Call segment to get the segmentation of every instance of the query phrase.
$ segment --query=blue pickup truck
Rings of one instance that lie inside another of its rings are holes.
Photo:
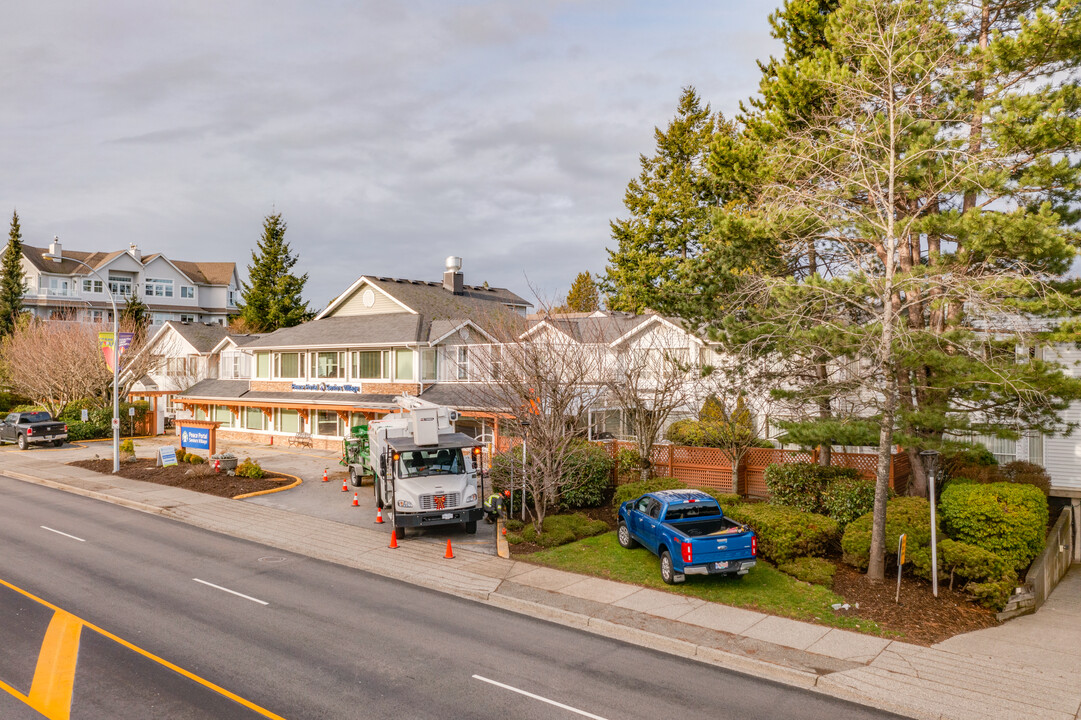
[[[618,540],[621,546],[629,549],[641,544],[660,557],[661,578],[668,584],[684,582],[686,574],[719,574],[743,576],[756,564],[757,540],[753,530],[726,517],[716,499],[699,490],[665,490],[646,494],[635,500],[623,503],[619,510]]]

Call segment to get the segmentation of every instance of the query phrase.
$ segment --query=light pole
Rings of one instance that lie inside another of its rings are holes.
[[[108,284],[96,270],[85,262],[68,256],[67,261],[76,263],[85,267],[101,282],[103,287],[108,293],[113,315],[113,415],[112,419],[113,439],[113,474],[119,473],[119,435],[120,431],[119,416],[118,382],[119,378],[119,355],[120,345],[117,307],[114,296]],[[43,253],[43,258],[49,259],[59,264],[63,261],[62,250],[58,249],[56,253]]]
[[[940,454],[937,450],[924,450],[919,453],[922,462],[928,474],[929,486],[931,545],[932,582],[933,594],[937,599],[938,593],[937,550],[936,509],[935,475]]]
[[[521,425],[523,429],[523,456],[522,479],[522,501],[521,518],[524,523],[525,517],[525,506],[526,484],[527,474],[526,470],[528,460],[527,456],[528,434],[529,427],[531,422],[527,419],[521,421]]]

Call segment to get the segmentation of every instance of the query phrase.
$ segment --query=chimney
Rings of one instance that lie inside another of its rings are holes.
[[[451,256],[446,258],[445,264],[446,268],[443,277],[443,288],[448,291],[456,295],[463,295],[463,275],[460,271],[462,262],[461,257]]]
[[[61,257],[62,255],[62,245],[58,237],[59,236],[54,236],[53,240],[50,244],[49,249],[49,254],[54,256]]]
[[[129,245],[129,251],[128,251],[135,260],[141,263],[141,253],[138,247],[134,242]]]

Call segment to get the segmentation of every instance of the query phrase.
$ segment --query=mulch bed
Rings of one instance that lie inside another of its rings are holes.
[[[832,589],[853,607],[846,613],[873,620],[886,630],[902,633],[904,641],[922,645],[930,645],[955,635],[998,625],[995,613],[975,605],[962,593],[949,590],[948,578],[940,578],[938,598],[934,597],[930,583],[921,579],[902,576],[899,605],[895,600],[897,590],[896,566],[887,567],[885,581],[876,583],[868,580],[865,574],[848,565],[838,562]]]
[[[291,484],[296,480],[269,473],[265,478],[253,479],[214,473],[211,465],[192,465],[184,463],[169,467],[155,467],[154,459],[137,459],[121,463],[118,474],[126,478],[156,483],[229,498],[248,493],[277,488]],[[112,474],[113,460],[108,458],[70,462],[71,465],[106,474]]]

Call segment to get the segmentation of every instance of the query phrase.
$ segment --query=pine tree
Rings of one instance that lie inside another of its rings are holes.
[[[609,250],[609,265],[602,283],[610,309],[637,312],[659,306],[659,288],[675,280],[681,262],[697,255],[711,227],[710,217],[719,202],[704,166],[712,139],[718,131],[731,132],[731,128],[720,115],[714,116],[708,104],[703,107],[694,88],[688,87],[683,90],[675,117],[665,130],[655,128],[656,152],[653,157],[640,156],[641,174],[628,184],[624,202],[630,217],[610,222],[612,237],[618,247]]]
[[[21,229],[17,211],[13,211],[8,241],[0,265],[0,338],[12,334],[23,308],[22,299],[24,293],[25,275],[21,265],[22,255],[22,242]]]
[[[139,347],[146,340],[146,330],[152,319],[149,307],[133,293],[127,299],[124,306],[119,309],[119,324],[122,332],[134,332],[133,345]]]
[[[298,325],[311,317],[306,302],[302,300],[303,289],[308,279],[307,273],[297,276],[291,272],[298,259],[292,252],[285,238],[287,225],[278,212],[265,217],[263,236],[252,256],[252,264],[248,266],[249,284],[243,283],[239,308],[240,314],[248,327],[260,332],[269,332],[280,328]]]
[[[576,277],[567,295],[565,304],[559,311],[576,313],[585,312],[593,312],[600,309],[599,292],[591,274],[587,272],[581,272]]]

